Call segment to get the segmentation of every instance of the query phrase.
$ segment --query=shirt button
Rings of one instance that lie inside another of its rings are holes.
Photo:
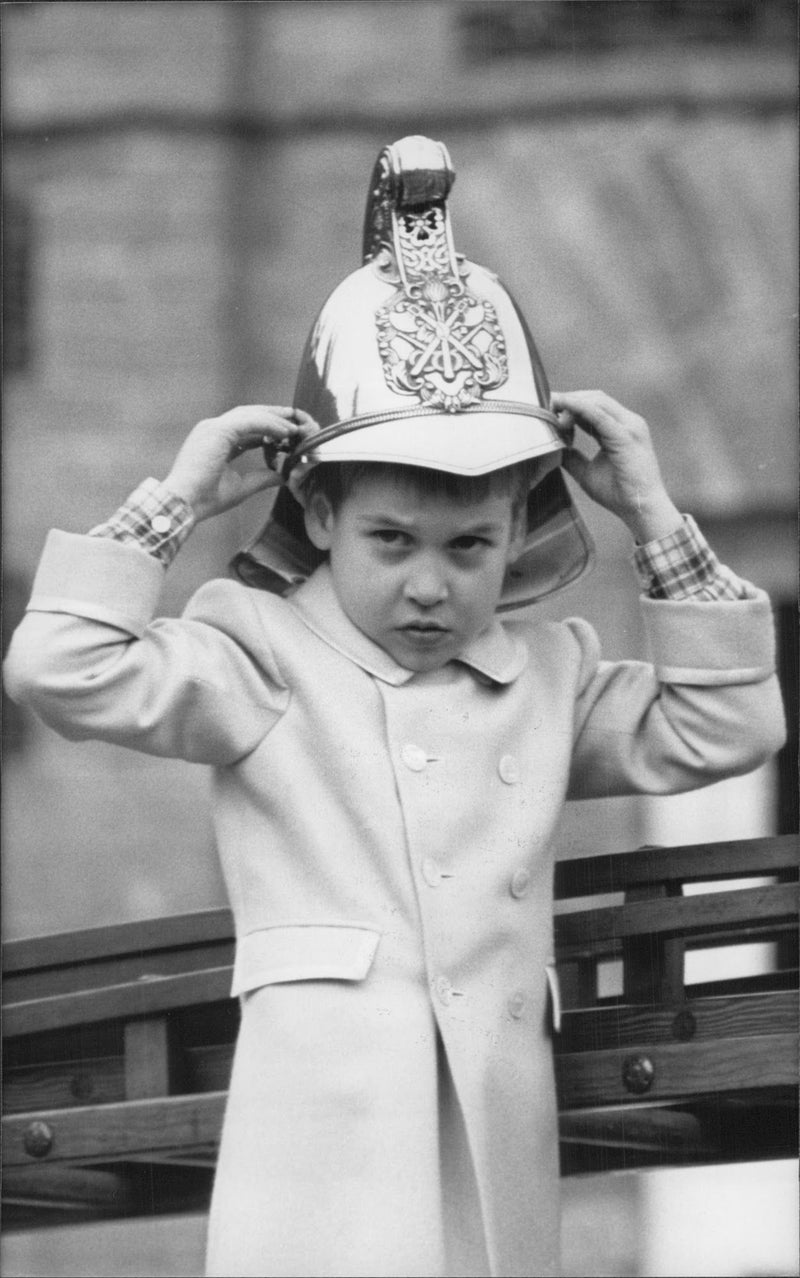
[[[421,861],[421,869],[424,880],[430,887],[438,887],[442,877],[440,867],[433,858],[427,857]]]
[[[519,765],[515,756],[509,754],[502,757],[498,765],[498,772],[500,777],[503,782],[509,785],[516,784],[519,780]]]
[[[150,524],[153,531],[160,534],[166,534],[172,529],[173,523],[172,519],[168,515],[162,514],[158,514],[151,519]]]
[[[518,990],[509,1000],[508,1005],[508,1011],[512,1018],[516,1019],[520,1019],[523,1014],[525,1003],[525,994]]]
[[[401,753],[401,757],[405,765],[411,770],[417,772],[421,771],[425,769],[428,761],[426,751],[414,744],[409,743],[403,746]]]
[[[435,986],[437,996],[443,1005],[448,1006],[451,1001],[453,989],[451,982],[446,976],[442,975],[436,979]]]
[[[510,884],[510,890],[512,895],[516,898],[521,898],[527,895],[530,888],[531,881],[531,877],[528,871],[524,869],[519,869],[513,874]]]

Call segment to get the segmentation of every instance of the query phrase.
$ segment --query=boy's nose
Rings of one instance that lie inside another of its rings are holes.
[[[443,575],[435,570],[432,566],[420,566],[416,571],[410,574],[406,582],[405,590],[406,598],[421,607],[429,608],[444,601],[447,596],[447,585]]]

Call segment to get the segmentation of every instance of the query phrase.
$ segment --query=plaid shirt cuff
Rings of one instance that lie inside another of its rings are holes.
[[[91,529],[88,535],[108,538],[138,546],[168,567],[192,529],[194,520],[190,506],[158,480],[149,478],[144,480],[109,520]]]
[[[683,515],[683,527],[668,536],[636,547],[634,561],[643,591],[652,599],[683,600],[687,599],[711,601],[753,599],[759,597],[755,588],[735,575],[725,566],[721,565],[690,515]]]

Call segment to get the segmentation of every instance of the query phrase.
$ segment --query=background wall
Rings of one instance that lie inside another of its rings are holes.
[[[796,7],[791,0],[688,0],[448,3],[443,0],[160,3],[68,2],[4,4],[4,629],[10,631],[24,603],[48,527],[82,531],[104,518],[145,474],[162,476],[193,422],[241,402],[289,402],[306,331],[327,294],[359,260],[362,215],[370,169],[382,144],[417,131],[446,141],[458,175],[450,207],[457,247],[504,278],[529,320],[554,387],[600,386],[649,419],[673,496],[699,519],[723,559],[770,591],[780,612],[787,700],[796,704],[796,484]],[[204,771],[90,744],[69,745],[9,705],[5,717],[3,926],[8,937],[200,908],[223,901],[206,809]],[[568,809],[559,838],[559,855],[796,828],[796,735],[777,766],[695,803],[615,800]],[[626,533],[601,512],[585,512],[600,546],[596,572],[549,610],[584,614],[598,627],[609,655],[643,656]],[[176,614],[196,586],[216,573],[265,516],[258,501],[195,532],[166,581],[163,609]]]

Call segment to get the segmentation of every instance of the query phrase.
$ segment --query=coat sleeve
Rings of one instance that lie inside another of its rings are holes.
[[[775,668],[773,625],[769,598],[760,590],[756,599],[729,602],[642,600],[645,628],[653,663],[601,661],[598,640],[591,627],[579,619],[566,622],[582,654],[575,714],[573,756],[568,798],[594,798],[638,792],[663,795],[689,790],[753,770],[778,750],[785,739],[784,714]]]
[[[211,582],[195,595],[182,618],[151,620],[163,582],[163,566],[141,549],[108,539],[51,532],[41,561],[27,613],[13,637],[5,665],[5,687],[13,700],[31,707],[48,725],[70,740],[98,739],[154,754],[213,764],[231,763],[251,751],[283,714],[289,701],[248,588],[226,581]]]

